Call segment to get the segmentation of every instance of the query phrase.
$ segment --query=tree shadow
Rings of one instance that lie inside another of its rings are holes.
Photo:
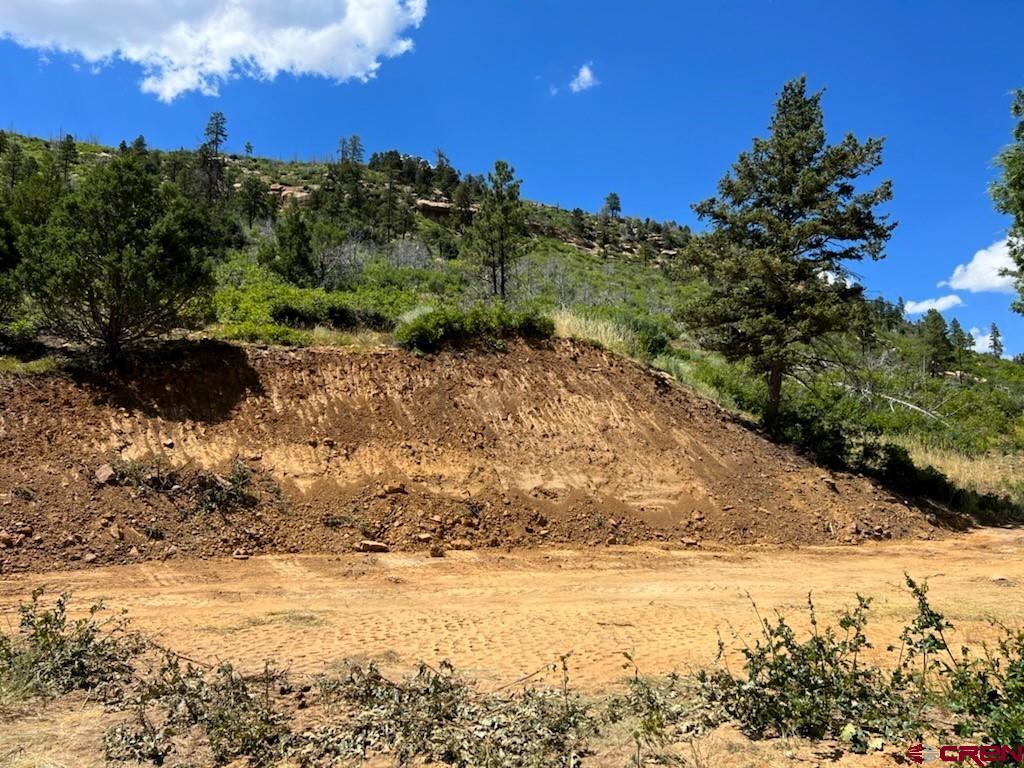
[[[160,343],[137,350],[117,367],[105,368],[80,363],[70,367],[69,373],[79,386],[90,392],[96,403],[171,421],[193,421],[210,424],[225,420],[246,396],[263,394],[263,388],[257,371],[252,365],[244,348],[214,340],[179,340]]]

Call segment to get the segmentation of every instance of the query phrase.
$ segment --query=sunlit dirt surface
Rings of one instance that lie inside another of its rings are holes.
[[[984,640],[989,616],[1010,624],[1024,620],[1024,575],[1019,566],[1024,546],[1024,531],[986,529],[941,540],[793,550],[747,548],[720,552],[666,551],[654,548],[608,548],[584,551],[547,549],[514,552],[452,552],[442,559],[419,554],[257,557],[247,560],[171,561],[66,572],[7,576],[0,584],[0,621],[13,621],[16,607],[37,586],[72,592],[79,608],[102,597],[111,609],[127,608],[135,626],[180,652],[202,660],[227,659],[255,667],[267,658],[304,673],[347,658],[375,659],[395,671],[446,657],[484,683],[510,681],[570,652],[573,683],[594,691],[622,678],[622,651],[629,651],[646,674],[683,670],[711,663],[720,633],[728,646],[735,646],[733,631],[747,637],[758,626],[754,603],[763,617],[779,609],[801,626],[811,592],[821,619],[830,619],[858,593],[875,598],[868,632],[878,650],[895,641],[913,606],[903,583],[904,572],[929,582],[933,602],[956,624],[956,643]]]
[[[805,627],[807,595],[812,592],[820,620],[830,619],[858,593],[874,597],[869,633],[879,662],[894,658],[886,650],[912,612],[912,604],[903,585],[904,572],[929,582],[932,601],[956,626],[952,642],[974,644],[989,637],[988,616],[1014,626],[1024,621],[1021,561],[1024,531],[987,529],[936,541],[892,542],[850,547],[703,552],[613,547],[588,551],[544,549],[512,553],[454,552],[441,560],[418,554],[319,556],[266,556],[246,560],[186,560],[6,577],[0,584],[0,622],[13,627],[17,605],[37,586],[72,592],[79,609],[102,597],[111,609],[126,608],[138,628],[181,653],[203,661],[230,660],[255,670],[268,658],[300,675],[331,668],[345,659],[376,660],[393,675],[409,671],[418,660],[448,659],[489,688],[509,683],[570,652],[571,683],[589,696],[616,689],[623,677],[623,651],[631,653],[645,674],[690,670],[714,661],[719,634],[731,649],[757,629],[757,612],[766,617],[777,609]],[[112,717],[96,704],[73,699],[52,704],[0,725],[0,766],[101,766],[100,734]],[[830,765],[889,766],[906,745],[892,745],[884,755],[840,757],[834,746],[796,741],[749,742],[728,726],[696,741],[671,748],[688,765]],[[590,765],[625,765],[631,753],[628,733],[602,736]]]

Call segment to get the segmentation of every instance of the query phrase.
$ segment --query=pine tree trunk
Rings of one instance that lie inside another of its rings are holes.
[[[781,399],[781,390],[784,370],[781,361],[772,361],[767,372],[767,402],[764,420],[768,431],[774,433],[778,430]]]

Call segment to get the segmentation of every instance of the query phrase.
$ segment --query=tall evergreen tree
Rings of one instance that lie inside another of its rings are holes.
[[[460,182],[454,189],[452,197],[451,226],[460,234],[465,232],[472,222],[473,216],[472,204],[473,206],[472,188],[465,182]]]
[[[619,195],[614,192],[610,192],[605,199],[604,208],[610,218],[615,219],[619,218],[621,211],[621,201]]]
[[[223,112],[215,111],[210,116],[204,132],[204,137],[207,143],[210,147],[215,157],[219,155],[222,146],[226,141],[228,136],[226,118]]]
[[[157,335],[178,325],[190,300],[210,286],[210,259],[223,250],[201,210],[169,183],[162,183],[158,173],[139,152],[128,151],[92,168],[75,191],[63,198],[48,222],[43,242],[25,257],[26,287],[53,328],[71,340],[101,345],[108,359],[118,359],[125,345]]]
[[[925,358],[924,365],[926,370],[933,375],[937,375],[948,368],[954,359],[954,349],[949,337],[947,324],[943,316],[936,309],[930,309],[923,317],[918,326],[925,350]]]
[[[0,159],[0,172],[4,186],[8,192],[12,192],[22,177],[26,163],[22,146],[18,141],[9,140],[5,151]]]
[[[274,210],[274,202],[266,184],[257,173],[247,173],[242,179],[237,198],[238,204],[246,218],[249,228],[257,220],[271,215]]]
[[[954,317],[949,326],[949,340],[952,347],[957,370],[958,379],[962,379],[964,364],[969,353],[973,350],[974,344],[974,340],[972,336],[964,330],[958,320]]]
[[[881,165],[883,141],[879,139],[860,141],[851,134],[835,145],[826,141],[820,93],[808,94],[804,77],[785,84],[778,99],[768,138],[755,138],[751,149],[741,154],[730,172],[719,183],[719,195],[693,206],[699,217],[711,225],[711,232],[692,252],[708,283],[707,295],[693,305],[690,320],[703,329],[703,343],[733,359],[746,360],[767,379],[766,425],[772,430],[777,426],[783,379],[796,365],[813,365],[819,356],[805,354],[808,346],[824,336],[848,327],[850,302],[862,300],[863,289],[847,280],[845,262],[881,258],[894,225],[875,208],[891,199],[891,184],[887,181],[872,189],[858,191],[855,183]]]
[[[1011,109],[1012,114],[1018,121],[1013,132],[1013,141],[998,157],[997,164],[1002,170],[1002,177],[992,186],[992,194],[997,210],[1014,218],[1009,233],[1010,253],[1016,264],[1016,283],[1019,296],[1012,306],[1016,312],[1024,314],[1024,88],[1016,91]]]
[[[8,213],[4,197],[0,194],[0,324],[8,319],[12,309],[17,302],[19,293],[16,278],[16,270],[20,261],[20,254],[17,245],[13,223]]]
[[[297,203],[293,202],[285,207],[283,216],[279,218],[275,231],[277,242],[277,246],[273,262],[270,266],[289,281],[299,285],[310,286],[315,282],[315,271],[313,263],[312,236],[303,211]]]
[[[995,323],[991,323],[989,338],[989,351],[995,358],[1002,358],[1004,351],[1004,346],[1000,330]]]
[[[571,211],[570,218],[571,229],[574,235],[581,238],[586,237],[586,221],[584,213],[582,209],[577,207]]]
[[[70,184],[71,169],[78,160],[78,151],[76,142],[73,135],[67,133],[58,144],[57,152],[59,168],[65,185]]]
[[[520,257],[524,249],[527,231],[525,210],[520,197],[521,180],[515,180],[514,169],[507,162],[499,160],[495,164],[494,169],[488,176],[488,184],[485,188],[479,210],[475,215],[469,234],[470,251],[489,274],[492,291],[492,295],[505,299],[508,292],[508,277],[512,266]]]
[[[359,135],[354,134],[349,138],[348,149],[348,158],[351,162],[362,165],[364,161],[364,147]]]

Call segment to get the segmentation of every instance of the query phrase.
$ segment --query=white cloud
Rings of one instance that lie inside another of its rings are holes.
[[[964,303],[958,295],[950,295],[918,301],[907,301],[905,305],[905,314],[912,315],[922,314],[932,309],[942,312],[955,307],[961,306]]]
[[[969,331],[974,341],[974,351],[981,353],[987,353],[991,351],[991,334],[987,333],[976,327],[972,327]]]
[[[559,89],[557,86],[553,85],[549,85],[549,93],[551,96],[555,96],[559,93]]]
[[[281,73],[323,76],[340,82],[351,79],[368,80],[374,76],[383,57],[399,56],[414,46],[405,33],[421,23],[426,14],[427,0],[3,0],[0,4],[0,38],[7,37],[23,47],[75,54],[94,66],[119,58],[143,67],[142,90],[168,102],[191,90],[215,96],[221,83],[241,75],[269,81]]]
[[[600,84],[593,72],[592,67],[592,62],[589,62],[581,67],[576,75],[569,84],[570,90],[574,93],[578,93],[596,86]]]
[[[982,250],[977,251],[969,263],[958,265],[949,279],[938,284],[941,288],[947,286],[954,289],[972,292],[991,292],[1014,293],[1014,278],[1010,275],[1001,274],[1004,270],[1016,268],[1010,255],[1008,239],[1003,239]]]

